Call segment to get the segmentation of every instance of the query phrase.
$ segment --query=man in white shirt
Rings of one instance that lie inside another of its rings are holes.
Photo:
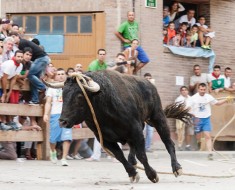
[[[176,131],[178,138],[177,137],[178,142],[178,146],[179,150],[183,150],[182,146],[184,142],[184,138],[185,140],[185,150],[191,151],[191,141],[192,137],[194,134],[193,126],[192,125],[183,123],[181,120],[176,120]],[[188,106],[190,100],[189,91],[187,87],[186,86],[182,86],[180,89],[180,96],[177,97],[175,101],[175,102],[180,104],[183,103],[187,106],[186,107]],[[186,139],[185,136],[185,128],[186,130]]]
[[[201,134],[203,134],[205,138],[207,150],[209,151],[208,160],[213,160],[212,148],[212,144],[211,133],[212,127],[210,118],[211,116],[211,105],[221,105],[231,100],[229,99],[217,100],[209,94],[206,93],[206,88],[207,88],[205,83],[201,83],[198,87],[198,93],[192,96],[189,102],[189,107],[191,107],[191,111],[194,116],[195,116],[194,121],[194,127],[196,135],[197,140],[200,141],[201,137]]]
[[[15,56],[10,60],[6,61],[1,64],[0,76],[1,80],[2,90],[1,102],[8,102],[9,99],[14,86],[16,82],[17,77],[20,73],[22,69],[23,65],[22,66],[23,56],[23,51],[19,50],[18,49],[15,53]],[[9,79],[10,83],[10,84],[8,92],[7,91],[7,82]]]
[[[191,29],[192,26],[196,23],[196,19],[194,18],[195,14],[195,10],[191,9],[190,8],[187,12],[187,14],[180,17],[179,20],[179,24],[184,23],[182,22],[186,22],[188,23],[188,27]]]
[[[224,73],[224,89],[231,92],[234,92],[234,90],[235,89],[231,88],[231,79],[230,78],[232,74],[232,69],[230,67],[226,67]]]

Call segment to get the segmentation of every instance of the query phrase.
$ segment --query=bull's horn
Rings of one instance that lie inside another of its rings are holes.
[[[42,80],[45,85],[52,88],[63,88],[64,86],[64,82],[59,82],[51,83],[47,82],[44,80]]]
[[[98,92],[100,89],[100,85],[92,80],[89,80],[88,83],[88,85],[84,85],[83,83],[84,88],[88,90],[89,91],[94,92]]]

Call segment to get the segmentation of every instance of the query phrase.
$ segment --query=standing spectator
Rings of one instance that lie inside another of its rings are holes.
[[[177,1],[172,1],[171,5],[170,6],[170,16],[169,14],[170,18],[170,21],[174,21],[178,18],[179,14],[179,12],[183,12],[185,9],[182,4]]]
[[[107,65],[105,61],[106,53],[107,52],[103,49],[99,49],[98,52],[98,59],[91,62],[88,68],[90,72],[91,71],[96,71],[103,70],[107,69]],[[101,156],[101,145],[95,136],[94,140],[93,149],[93,153],[90,158],[87,158],[86,161],[99,161]]]
[[[56,143],[62,141],[63,141],[63,153],[61,161],[61,165],[64,166],[68,166],[68,164],[66,158],[67,157],[70,146],[70,142],[72,141],[72,128],[60,128],[59,123],[59,119],[61,114],[63,101],[62,98],[62,88],[57,89],[49,88],[48,89],[46,95],[46,101],[44,114],[43,119],[46,122],[50,122],[50,147],[51,149],[50,154],[50,158],[53,163],[56,163],[57,161]],[[66,79],[66,75],[65,71],[61,68],[59,68],[56,73],[55,80],[56,81],[60,82],[64,82]]]
[[[209,45],[210,45],[212,38],[216,37],[215,36],[215,32],[210,28],[206,25],[205,24],[206,21],[204,16],[199,16],[199,19],[197,24],[199,29],[199,32],[198,33],[201,46],[204,49],[211,49]]]
[[[22,50],[26,47],[30,47],[32,49],[33,53],[32,60],[33,62],[31,66],[29,71],[28,78],[30,82],[31,95],[32,97],[31,101],[28,103],[32,105],[39,104],[39,92],[37,91],[45,92],[46,88],[46,87],[42,82],[40,79],[41,75],[44,74],[45,71],[47,66],[50,62],[50,60],[46,53],[37,45],[34,43],[30,41],[23,39],[20,38],[18,33],[14,32],[12,32],[11,35],[14,40],[15,44],[17,45],[20,50]]]
[[[97,53],[98,53],[98,59],[97,59],[93,61],[89,64],[88,69],[90,71],[94,71],[105,70],[107,67],[107,65],[105,61],[106,55],[106,50],[104,49],[99,49]]]
[[[0,25],[1,23],[0,28],[0,38],[4,39],[9,36],[9,30],[10,20],[9,20],[5,18],[2,19]]]
[[[16,80],[22,69],[23,52],[21,50],[17,50],[15,53],[15,56],[10,60],[6,61],[1,64],[0,76],[2,91],[1,98],[1,102],[4,103],[9,103],[18,104],[19,100],[19,91],[14,91],[13,88],[16,82]],[[13,117],[12,116],[8,116],[7,119],[8,119],[8,123],[5,123],[9,126],[16,130],[18,129],[16,125],[13,121]],[[4,117],[2,116],[1,115],[1,120],[2,122],[6,122]],[[9,89],[7,89],[7,83],[9,79]]]
[[[192,137],[194,134],[193,126],[192,125],[183,123],[181,120],[176,120],[176,131],[177,135],[178,145],[179,150],[183,150],[182,145],[183,147],[184,139],[185,141],[185,150],[190,151],[191,149],[191,143]],[[176,103],[183,104],[181,103],[185,104],[186,107],[186,109],[189,104],[190,99],[189,92],[188,88],[186,86],[182,86],[180,89],[180,96],[177,97],[175,101]],[[185,136],[185,129],[186,131],[186,139]]]
[[[163,9],[163,27],[165,27],[165,29],[168,25],[170,21],[169,12],[169,7],[165,6]]]
[[[176,35],[175,26],[174,22],[170,22],[167,29],[167,34],[164,39],[164,43],[168,45],[173,45],[173,39]]]
[[[145,122],[145,126],[144,131],[146,135],[145,136],[145,148],[146,152],[152,152],[151,148],[152,140],[153,136],[154,128],[146,123]],[[151,74],[149,73],[145,73],[144,76],[144,78],[148,80],[153,84],[155,84],[155,81],[153,79]]]
[[[15,32],[19,33],[19,25],[15,24],[12,24],[11,32]]]
[[[72,76],[70,75],[75,72],[75,69],[71,67],[69,67],[66,72],[67,77],[68,76]]]
[[[209,92],[211,93],[213,90],[216,94],[217,93],[224,90],[224,77],[225,76],[221,75],[221,67],[219,65],[215,65],[213,69],[213,72],[212,73],[208,75],[209,85]]]
[[[3,49],[2,58],[2,62],[4,62],[8,60],[11,60],[14,55],[13,46],[14,48],[14,39],[10,37],[8,37],[4,39],[3,44]]]
[[[198,86],[201,82],[202,83],[208,84],[209,80],[208,82],[208,77],[206,73],[201,73],[201,69],[199,65],[198,66],[197,64],[193,66],[193,69],[194,75],[190,77],[190,83],[189,88],[191,93],[194,94],[197,92]]]
[[[190,8],[187,12],[187,14],[180,17],[178,23],[179,21],[179,25],[180,24],[184,22],[188,23],[188,29],[192,29],[190,28],[196,23],[196,19],[194,18],[195,14],[195,10],[191,9]],[[178,28],[178,24],[176,24],[176,28]],[[176,21],[175,23],[177,23]]]
[[[83,73],[83,68],[82,64],[79,63],[75,65],[75,69],[74,67],[75,72],[79,73]]]
[[[125,49],[131,45],[131,41],[135,39],[138,39],[139,24],[135,21],[135,13],[129,10],[127,14],[128,20],[122,23],[119,27],[117,32],[115,32],[115,35],[120,39],[124,46],[124,50]],[[137,49],[136,49],[138,52],[138,58],[140,62],[137,66],[134,71],[134,75],[135,74],[150,61],[146,53],[140,45],[139,45]]]
[[[226,67],[224,73],[224,89],[228,91],[235,91],[233,90],[235,89],[231,88],[231,82],[230,78],[232,74],[232,69],[230,67]]]
[[[208,158],[209,160],[213,160],[212,147],[211,133],[212,127],[210,118],[211,116],[211,108],[210,104],[215,105],[221,105],[225,103],[230,101],[230,98],[225,99],[221,100],[217,100],[209,94],[206,93],[206,88],[207,88],[205,83],[201,83],[198,87],[198,93],[197,93],[191,97],[190,101],[190,105],[192,113],[195,116],[194,121],[194,126],[196,135],[198,142],[201,138],[202,133],[203,134],[206,140],[206,145],[207,149],[209,152]]]

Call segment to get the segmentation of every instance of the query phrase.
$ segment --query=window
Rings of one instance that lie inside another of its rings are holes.
[[[42,33],[46,34],[50,33],[50,17],[48,16],[40,16],[39,19],[39,33],[43,34]]]
[[[36,33],[37,32],[36,27],[36,16],[26,16],[25,26],[26,32],[27,33]]]
[[[92,16],[88,15],[89,16],[80,16],[80,33],[92,33]]]
[[[66,32],[69,33],[78,33],[78,17],[76,16],[67,16],[66,19],[67,26],[66,27]]]
[[[15,23],[22,27],[26,29],[26,34],[41,34],[46,35],[51,34],[62,35],[67,33],[76,34],[83,34],[92,33],[93,27],[92,29],[93,21],[93,14],[89,14],[84,14],[49,14],[40,14],[28,15],[30,14],[25,15],[15,14],[17,15],[12,14],[12,18],[11,18],[14,22]]]
[[[59,34],[63,34],[64,32],[64,16],[53,16],[53,24],[52,33]]]

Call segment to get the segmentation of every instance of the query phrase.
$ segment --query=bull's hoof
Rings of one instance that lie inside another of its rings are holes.
[[[159,177],[157,175],[155,178],[151,180],[153,183],[157,183],[159,181]]]
[[[140,178],[139,174],[137,172],[135,176],[129,177],[131,183],[135,183],[134,182],[138,183]]]
[[[178,169],[178,170],[174,172],[175,177],[181,176],[183,173],[182,168]]]

